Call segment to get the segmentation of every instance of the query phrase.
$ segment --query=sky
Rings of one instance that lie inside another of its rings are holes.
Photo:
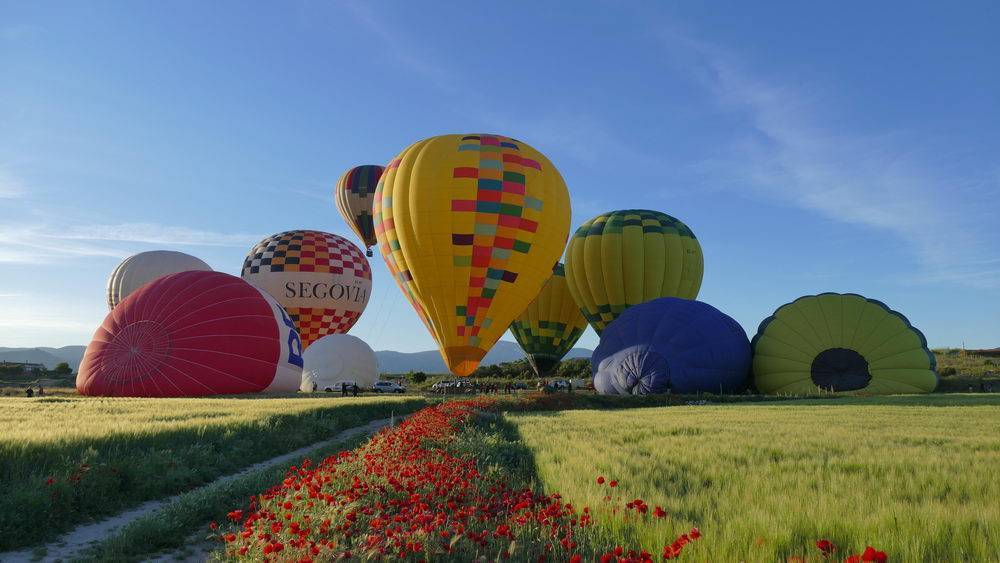
[[[199,256],[216,269],[238,275],[246,251],[266,235],[295,228],[321,229],[354,238],[333,207],[332,186],[343,171],[357,164],[384,164],[415,140],[446,133],[498,133],[524,140],[548,156],[566,179],[572,202],[572,226],[613,208],[649,208],[672,214],[693,228],[705,253],[705,273],[700,298],[732,316],[753,336],[760,321],[797,296],[827,291],[862,293],[904,313],[933,346],[1000,347],[1000,32],[1000,3],[860,2],[681,2],[467,3],[294,1],[274,3],[207,2],[0,2],[0,347],[85,345],[106,314],[105,279],[123,257],[149,249],[175,249]],[[367,311],[352,331],[378,350],[423,351],[436,346],[391,279],[378,253],[372,260],[374,289]],[[593,348],[598,338],[589,329],[578,345]]]

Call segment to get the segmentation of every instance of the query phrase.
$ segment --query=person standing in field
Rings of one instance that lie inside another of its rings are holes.
[[[29,386],[26,390],[25,393],[27,398],[32,398],[34,395],[33,389]]]
[[[342,382],[341,385],[342,396],[344,397],[348,396],[347,386],[347,382]]]
[[[352,387],[352,394],[353,398],[358,396],[359,388],[357,384],[355,382]]]

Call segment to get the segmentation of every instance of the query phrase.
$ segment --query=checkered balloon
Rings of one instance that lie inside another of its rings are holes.
[[[279,233],[262,240],[250,250],[243,264],[242,278],[266,291],[284,307],[296,324],[304,350],[312,342],[328,334],[345,333],[358,321],[368,302],[371,291],[371,268],[362,251],[350,241],[337,235],[320,231],[298,230]]]

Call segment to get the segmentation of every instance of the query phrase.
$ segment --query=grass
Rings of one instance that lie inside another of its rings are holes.
[[[213,484],[183,495],[162,509],[138,519],[127,525],[113,535],[92,546],[78,556],[75,560],[79,562],[91,562],[114,561],[118,562],[141,561],[164,551],[186,547],[188,541],[200,530],[204,530],[206,537],[212,534],[206,527],[211,522],[225,522],[228,511],[239,508],[247,509],[249,498],[281,481],[290,469],[286,464],[276,467],[261,469],[223,484]],[[303,459],[317,460],[344,450],[354,448],[368,439],[364,434],[312,450]]]
[[[0,551],[28,547],[53,538],[77,524],[108,515],[149,500],[184,492],[244,467],[327,438],[344,429],[396,414],[414,411],[426,402],[409,397],[349,398],[317,397],[303,398],[253,398],[143,399],[54,396],[34,399],[0,397],[0,513]]]
[[[1000,552],[1000,430],[1000,396],[970,395],[847,398],[733,405],[684,406],[610,411],[585,410],[507,414],[528,454],[517,449],[517,439],[497,438],[508,445],[498,459],[529,455],[541,487],[558,492],[578,506],[588,505],[596,510],[598,525],[609,541],[627,544],[639,543],[653,549],[693,526],[700,527],[705,537],[685,551],[686,559],[719,561],[784,560],[795,555],[817,561],[816,539],[828,538],[838,545],[841,558],[871,545],[888,552],[894,560],[991,560]],[[625,502],[637,498],[668,511],[668,519],[621,518]],[[595,484],[598,475],[621,482],[617,490]],[[603,500],[609,492],[615,496],[609,503]]]

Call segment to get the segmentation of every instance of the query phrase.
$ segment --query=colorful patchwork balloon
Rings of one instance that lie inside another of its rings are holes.
[[[568,192],[560,173],[544,155],[523,142],[500,135],[442,135],[414,143],[388,164],[375,195],[374,214],[379,248],[393,277],[435,339],[448,368],[457,375],[469,375],[513,321],[537,295],[561,255],[568,232],[570,213]]]
[[[320,231],[298,230],[279,233],[265,239],[251,249],[243,263],[242,278],[271,294],[285,309],[295,322],[304,350],[312,342],[328,334],[345,333],[356,323],[369,301],[372,281],[369,263],[360,249],[348,240],[337,235]]]
[[[855,294],[824,293],[802,297],[780,307],[769,317],[762,322],[752,342],[754,353],[753,368],[757,389],[764,393],[806,394],[822,390],[830,392],[860,392],[881,394],[933,392],[937,385],[936,362],[922,333],[911,325],[903,315],[887,307],[884,303]]]
[[[95,333],[81,363],[76,382],[77,389],[82,395],[157,397],[175,397],[264,392],[292,392],[299,388],[303,363],[301,345],[293,323],[282,308],[270,295],[237,277],[225,273],[208,271],[187,271],[161,277],[141,287],[112,310]]]
[[[605,213],[586,222],[578,228],[569,243],[566,254],[566,276],[570,292],[588,321],[598,334],[628,307],[662,297],[696,298],[701,285],[703,270],[703,258],[701,246],[690,228],[678,219],[657,211],[643,210],[624,210]]]
[[[353,168],[344,173],[336,184],[334,191],[334,196],[336,207],[346,222],[359,237],[366,249],[367,256],[372,256],[371,247],[377,244],[373,221],[373,201],[378,182],[384,170],[383,166],[373,165],[362,165]]]
[[[511,331],[527,356],[529,362],[536,373],[540,377],[548,375],[577,341],[587,327],[587,323],[569,292],[562,263],[557,263],[551,276],[535,299],[511,325]]]

